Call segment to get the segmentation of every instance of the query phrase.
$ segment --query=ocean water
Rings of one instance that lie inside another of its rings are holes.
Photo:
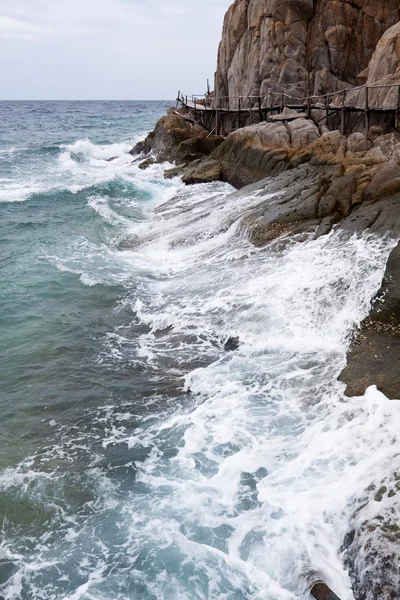
[[[368,236],[346,239],[334,233],[317,240],[278,242],[262,249],[252,247],[240,227],[240,218],[258,202],[256,194],[232,200],[232,187],[221,182],[185,188],[179,179],[164,180],[162,164],[142,172],[128,151],[153,125],[169,104],[161,102],[2,102],[0,144],[0,599],[13,600],[307,600],[310,579],[322,577],[343,600],[353,599],[349,577],[343,566],[341,546],[354,512],[367,487],[390,476],[400,432],[398,408],[372,387],[363,398],[344,398],[344,386],[337,382],[353,327],[367,314],[371,297],[379,287],[392,242]],[[236,352],[225,352],[224,343],[231,336],[241,339]],[[369,517],[382,508],[370,505]]]

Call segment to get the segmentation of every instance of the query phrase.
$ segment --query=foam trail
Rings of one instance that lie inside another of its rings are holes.
[[[334,233],[318,240],[291,244],[283,250],[276,244],[258,251],[239,235],[238,217],[258,203],[256,197],[249,197],[232,206],[227,205],[221,189],[215,189],[216,197],[210,202],[210,187],[198,187],[193,193],[199,202],[189,205],[186,197],[177,199],[181,214],[174,203],[163,206],[149,233],[142,226],[143,248],[131,254],[134,263],[145,256],[152,271],[165,272],[167,278],[152,285],[149,297],[136,302],[137,316],[152,327],[152,334],[142,339],[149,361],[163,361],[170,348],[184,356],[186,338],[197,351],[210,352],[207,339],[223,340],[230,334],[240,337],[241,349],[232,356],[224,356],[207,367],[192,371],[186,378],[186,388],[196,395],[199,403],[195,410],[174,417],[151,430],[124,440],[119,434],[114,442],[154,447],[151,456],[142,467],[140,480],[152,491],[149,498],[152,518],[138,517],[141,509],[134,502],[130,518],[146,523],[141,531],[133,526],[133,534],[162,546],[170,539],[186,559],[212,572],[216,591],[221,589],[223,575],[239,583],[244,597],[274,598],[307,597],[305,579],[310,573],[317,572],[343,600],[352,599],[349,579],[339,553],[357,499],[368,483],[382,479],[382,468],[389,472],[397,450],[392,442],[397,436],[398,416],[394,406],[381,395],[371,392],[363,399],[343,400],[343,386],[335,381],[344,364],[346,348],[352,329],[368,312],[370,298],[380,284],[384,263],[393,242],[366,236],[346,238]],[[179,448],[178,455],[165,465],[159,462],[167,439]],[[168,345],[155,334],[171,326]],[[370,439],[379,414],[384,415],[379,428]],[[224,530],[223,541],[216,542],[215,532]],[[215,554],[214,548],[222,544],[223,554]],[[180,347],[171,340],[181,340]]]

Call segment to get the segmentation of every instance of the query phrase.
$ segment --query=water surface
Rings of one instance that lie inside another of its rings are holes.
[[[230,200],[231,187],[221,182],[185,188],[179,179],[165,181],[161,164],[142,172],[128,151],[166,109],[169,103],[105,102],[2,102],[0,149],[0,412],[0,597],[9,600],[260,600],[309,599],[306,580],[311,571],[322,576],[343,600],[354,597],[339,552],[360,492],[389,472],[396,452],[399,424],[395,406],[373,391],[364,398],[345,399],[337,377],[343,366],[352,327],[367,314],[371,297],[379,286],[391,243],[370,237],[345,239],[335,234],[319,239],[255,249],[240,231],[240,217],[258,203],[256,195]],[[226,353],[224,343],[232,335],[242,342],[237,352]]]

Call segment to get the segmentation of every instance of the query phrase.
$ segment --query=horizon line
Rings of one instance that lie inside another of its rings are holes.
[[[100,99],[42,99],[1,99],[0,97],[0,102],[166,102],[177,101],[170,99]]]

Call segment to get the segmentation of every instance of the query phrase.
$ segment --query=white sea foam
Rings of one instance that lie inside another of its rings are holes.
[[[157,549],[171,545],[208,578],[210,588],[205,598],[220,597],[224,578],[242,590],[243,596],[269,599],[307,598],[306,577],[317,572],[343,600],[352,600],[350,582],[341,560],[340,549],[358,500],[368,485],[388,476],[397,453],[399,418],[395,405],[371,388],[364,398],[343,399],[343,385],[335,381],[343,366],[351,329],[367,314],[371,296],[379,286],[391,242],[366,236],[346,238],[334,233],[314,241],[290,244],[283,250],[276,244],[262,250],[253,248],[241,235],[237,219],[258,202],[254,196],[227,203],[222,186],[197,186],[175,202],[165,204],[153,223],[137,227],[144,245],[129,254],[134,265],[144,261],[153,274],[164,274],[149,286],[148,295],[135,302],[136,314],[152,331],[141,339],[143,356],[159,365],[172,350],[177,363],[192,351],[210,353],[208,340],[238,336],[242,347],[232,355],[225,355],[209,366],[188,373],[185,386],[198,397],[198,408],[163,421],[159,426],[127,438],[116,428],[107,443],[150,446],[154,449],[141,471],[140,480],[154,492],[145,508],[133,500],[129,512],[132,523],[132,537]],[[160,464],[160,454],[167,438],[180,448],[178,455],[167,464]],[[215,530],[227,528],[224,552],[216,548]],[[155,334],[172,327],[167,343]],[[191,597],[176,584],[173,588],[182,598]],[[155,581],[151,587],[156,596],[164,587]],[[194,588],[200,597],[202,588]]]
[[[33,194],[37,194],[45,192],[46,188],[39,185],[33,185],[30,183],[16,183],[13,181],[6,180],[2,180],[0,183],[0,203],[4,203],[23,202],[29,199]]]

